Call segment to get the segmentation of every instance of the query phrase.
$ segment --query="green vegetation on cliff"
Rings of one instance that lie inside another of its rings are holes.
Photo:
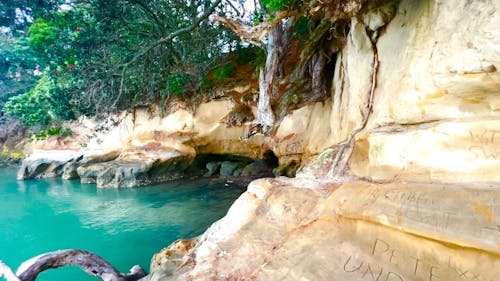
[[[261,97],[270,97],[268,112],[260,111],[255,122],[270,126],[290,109],[305,103],[324,99],[332,77],[336,50],[338,50],[348,24],[344,19],[360,11],[365,1],[334,1],[328,4],[314,1],[278,0],[259,0],[251,11],[245,10],[245,1],[197,0],[186,1],[160,0],[145,1],[139,0],[44,1],[35,3],[11,0],[0,6],[0,14],[7,16],[0,23],[2,36],[12,42],[19,42],[19,48],[29,58],[21,59],[19,52],[8,52],[11,44],[0,44],[0,64],[3,68],[0,79],[19,82],[26,76],[26,85],[0,98],[4,101],[10,98],[4,110],[7,114],[19,117],[28,125],[45,124],[84,115],[104,114],[156,102],[167,105],[173,96],[185,100],[224,85],[249,84],[256,90],[260,87]],[[251,112],[243,104],[239,97],[233,97],[243,111]],[[17,71],[9,62],[16,61]]]

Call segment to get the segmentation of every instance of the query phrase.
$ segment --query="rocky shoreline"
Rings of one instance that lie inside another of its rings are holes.
[[[79,179],[86,183],[96,183],[99,188],[110,188],[135,187],[188,177],[217,177],[247,184],[253,179],[265,176],[284,175],[293,177],[303,160],[320,151],[327,143],[321,142],[322,137],[329,132],[327,124],[314,126],[330,112],[325,110],[329,103],[318,103],[312,104],[288,115],[273,135],[267,136],[258,133],[246,141],[243,137],[247,134],[250,123],[235,128],[224,123],[225,118],[231,113],[235,105],[229,100],[219,100],[201,104],[194,113],[181,109],[161,118],[156,116],[155,107],[137,109],[130,113],[122,113],[99,122],[85,118],[67,125],[74,132],[73,136],[62,139],[54,137],[39,141],[19,141],[16,149],[27,155],[22,161],[17,176],[19,180],[35,178],[60,177],[64,179]]]
[[[224,120],[235,107],[231,100],[219,100],[200,105],[194,112],[182,109],[164,117],[158,116],[153,106],[116,116],[115,125],[90,139],[84,139],[97,128],[84,119],[76,129],[78,141],[67,143],[54,152],[48,143],[40,144],[40,154],[34,153],[23,161],[18,178],[54,176],[76,177],[96,183],[100,187],[131,187],[177,177],[180,169],[189,173],[190,167],[202,175],[229,180],[265,164],[279,174],[286,174],[294,167],[300,167],[295,179],[281,177],[253,181],[224,217],[195,239],[178,241],[155,256],[147,280],[334,280],[352,281],[467,280],[496,281],[500,275],[500,150],[498,139],[500,128],[500,42],[500,6],[490,1],[445,0],[421,1],[403,0],[372,8],[366,14],[350,18],[345,43],[336,54],[330,96],[326,101],[313,103],[288,113],[270,136],[256,135],[245,141],[241,139],[248,131],[248,125],[229,127]],[[222,158],[196,162],[202,155],[230,155],[252,159],[244,165]],[[264,155],[271,152],[277,159],[276,168],[267,164]],[[92,151],[103,151],[105,162],[91,155]],[[84,155],[76,144],[83,141],[89,154]]]
[[[254,179],[261,177],[274,177],[273,170],[277,167],[277,163],[267,163],[262,160],[253,160],[249,158],[232,156],[231,160],[217,161],[210,161],[211,158],[222,159],[222,156],[215,156],[198,158],[172,149],[173,150],[156,150],[152,151],[142,150],[129,150],[121,152],[113,150],[107,151],[94,151],[50,150],[38,151],[21,161],[17,176],[18,180],[42,178],[60,177],[67,180],[78,179],[83,183],[91,183],[96,184],[98,188],[131,188],[185,178],[202,177],[217,178],[222,181],[229,181],[245,186]]]

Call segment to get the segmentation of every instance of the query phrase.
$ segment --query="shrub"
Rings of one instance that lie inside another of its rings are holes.
[[[43,75],[39,80],[34,88],[23,94],[9,98],[5,104],[4,111],[7,115],[18,117],[27,125],[31,126],[37,124],[45,125],[56,118],[51,110],[50,100],[56,87],[53,82],[47,75]]]
[[[222,82],[227,79],[231,77],[234,74],[235,70],[234,62],[232,61],[230,61],[223,64],[223,65],[213,70],[213,76],[216,82]]]
[[[35,50],[43,51],[51,45],[53,46],[54,42],[57,38],[57,29],[53,23],[43,20],[45,19],[38,18],[30,27],[28,31],[29,33],[29,39],[32,46]]]
[[[67,96],[62,91],[58,91],[57,87],[54,82],[48,74],[44,73],[38,81],[34,88],[23,94],[9,98],[4,106],[4,111],[6,115],[17,117],[23,121],[26,125],[30,126],[38,124],[42,125],[46,125],[55,120],[64,119],[69,119],[73,118],[73,111],[71,110]]]
[[[254,47],[249,47],[247,48],[243,48],[239,50],[238,49],[237,55],[238,53],[238,61],[244,64],[249,64],[255,68],[264,64],[266,59],[266,57],[265,53],[262,49]]]
[[[179,96],[183,95],[185,91],[185,85],[188,83],[189,79],[189,74],[185,73],[174,73],[167,76],[167,94],[173,94]]]
[[[203,92],[204,89],[205,91],[212,88],[213,86],[213,84],[209,77],[205,76],[204,76],[201,81],[200,84],[200,88]]]
[[[58,136],[62,138],[67,137],[69,137],[73,135],[73,133],[70,128],[55,127],[51,127],[46,129],[45,129],[33,134],[34,138],[37,140],[43,140],[51,136]]]

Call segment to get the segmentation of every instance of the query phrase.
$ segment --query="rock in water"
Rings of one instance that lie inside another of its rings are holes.
[[[129,187],[134,187],[181,178],[183,176],[183,172],[189,165],[194,158],[190,155],[172,149],[170,150],[157,150],[153,151],[141,150],[132,150],[121,153],[119,157],[112,161],[96,163],[82,166],[76,169],[82,182],[87,183],[96,183],[99,188],[105,188],[110,187],[114,188]]]
[[[220,167],[222,162],[210,162],[206,164],[206,168],[208,171],[203,175],[206,177],[210,177],[214,175],[219,172]]]
[[[233,173],[238,167],[238,163],[233,162],[229,161],[224,161],[221,163],[220,172],[220,177],[223,178],[227,178],[233,175]]]
[[[37,151],[23,160],[17,174],[17,179],[20,180],[38,178],[42,178],[57,177],[62,175],[64,165],[82,156],[82,152],[67,150],[62,150],[46,151]]]

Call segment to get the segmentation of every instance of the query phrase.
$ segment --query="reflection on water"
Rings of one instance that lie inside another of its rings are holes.
[[[171,183],[136,189],[121,189],[97,190],[94,185],[81,184],[77,181],[63,181],[59,179],[22,181],[15,181],[15,171],[0,171],[0,258],[13,267],[17,267],[22,261],[43,252],[67,248],[78,248],[94,251],[110,261],[122,271],[127,271],[134,264],[138,263],[147,269],[152,254],[180,237],[192,237],[200,234],[213,222],[224,215],[230,205],[244,190],[235,186],[224,186],[207,180]],[[96,280],[72,269],[63,269],[42,274],[40,280]]]

